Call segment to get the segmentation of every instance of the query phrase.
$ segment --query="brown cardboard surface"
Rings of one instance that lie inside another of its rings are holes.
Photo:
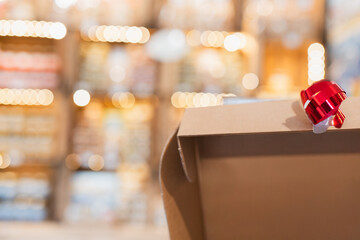
[[[200,184],[204,224],[207,239],[330,239],[360,239],[360,188],[360,130],[355,131],[334,132],[323,135],[292,133],[278,133],[274,134],[241,136],[237,135],[223,136],[206,136],[198,139],[200,155],[199,168]]]
[[[280,101],[273,101],[233,105],[217,106],[202,108],[190,108],[185,111],[180,127],[178,136],[193,136],[206,135],[229,134],[252,133],[280,132],[299,131],[312,131],[312,126],[300,104],[300,100],[282,100]],[[346,119],[341,129],[353,129],[359,127],[360,115],[360,97],[350,97],[341,104],[341,111],[346,115]]]
[[[160,173],[160,180],[164,205],[166,210],[167,220],[170,231],[170,235],[171,239],[196,239],[200,240],[204,239],[203,222],[201,209],[200,192],[198,186],[198,182],[194,182],[190,183],[185,176],[181,162],[177,145],[176,132],[169,140],[163,153],[161,162]]]
[[[360,239],[360,146],[360,98],[348,98],[341,107],[346,116],[346,120],[342,129],[334,129],[319,135],[313,134],[310,123],[297,101],[282,101],[193,109],[186,111],[176,139],[174,135],[166,148],[162,159],[161,180],[171,239],[251,239],[255,240],[266,239],[315,239]]]
[[[351,154],[344,156],[305,156],[310,163],[305,160],[303,156],[276,156],[257,158],[242,158],[210,159],[203,159],[201,163],[202,183],[201,181],[205,225],[207,239],[268,239],[319,240],[360,239],[360,205],[359,201],[360,195],[359,187],[360,179],[358,172],[360,165],[360,154]],[[228,175],[223,178],[219,173]]]

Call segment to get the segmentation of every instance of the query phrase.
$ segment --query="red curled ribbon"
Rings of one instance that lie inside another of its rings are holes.
[[[319,123],[334,115],[333,124],[336,128],[341,128],[345,118],[345,116],[339,109],[340,105],[346,98],[346,94],[344,90],[337,84],[331,81],[323,79],[325,80],[318,81],[313,84],[308,88],[306,90],[302,90],[300,94],[302,103],[307,114],[309,118],[312,122],[315,125]]]

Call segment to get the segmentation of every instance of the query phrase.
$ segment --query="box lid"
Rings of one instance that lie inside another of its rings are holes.
[[[192,108],[186,109],[182,120],[180,126],[178,134],[179,137],[188,136],[214,135],[225,134],[237,134],[258,133],[277,132],[300,131],[312,131],[312,125],[304,111],[299,100],[281,100],[277,101],[271,101],[243,104],[216,106],[204,108]],[[341,104],[340,108],[346,117],[344,124],[341,129],[350,129],[359,128],[360,112],[360,97],[350,97]]]
[[[192,108],[186,109],[177,135],[181,160],[187,180],[192,181],[196,173],[195,168],[193,141],[188,137],[212,135],[247,134],[253,134],[283,132],[295,132],[312,131],[312,125],[301,105],[300,100],[281,100],[277,101],[271,101],[242,104],[217,106],[204,108]],[[360,97],[350,97],[344,101],[340,107],[346,118],[344,123],[341,129],[336,129],[332,127],[327,131],[335,131],[360,128]]]

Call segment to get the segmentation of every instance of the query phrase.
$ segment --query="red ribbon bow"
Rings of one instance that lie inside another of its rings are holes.
[[[318,81],[313,84],[308,88],[300,92],[302,102],[306,112],[309,118],[312,122],[315,125],[324,120],[334,115],[333,124],[337,128],[341,128],[345,118],[345,116],[339,109],[340,104],[346,99],[346,94],[344,90],[337,84],[331,81],[323,79],[325,80]]]

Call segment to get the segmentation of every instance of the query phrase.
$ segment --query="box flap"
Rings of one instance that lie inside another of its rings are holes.
[[[160,180],[162,195],[164,203],[168,225],[170,232],[170,236],[172,240],[186,240],[195,239],[200,240],[204,239],[202,212],[198,179],[196,175],[192,182],[189,182],[184,173],[178,149],[176,134],[176,132],[169,140],[165,147],[161,158],[160,167]],[[194,171],[196,171],[196,164]]]
[[[178,148],[181,159],[181,161],[184,171],[185,175],[189,182],[192,182],[195,177],[196,173],[196,158],[198,154],[197,151],[196,142],[194,138],[188,137],[179,137],[177,138],[178,144]]]
[[[180,127],[178,137],[189,136],[215,135],[228,134],[266,133],[273,132],[306,131],[312,131],[312,125],[305,113],[301,105],[300,100],[282,100],[278,101],[273,101],[242,104],[218,106],[203,108],[190,108],[185,111]],[[346,117],[344,124],[341,129],[351,129],[360,128],[360,97],[350,97],[342,103],[340,108]]]

